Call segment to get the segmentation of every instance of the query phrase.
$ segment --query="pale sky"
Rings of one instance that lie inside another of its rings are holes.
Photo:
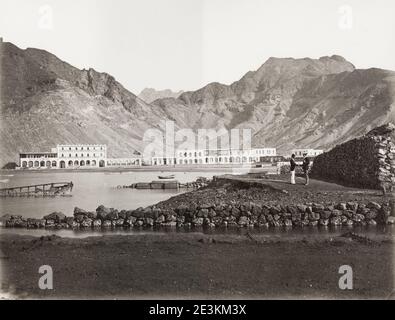
[[[249,70],[256,70],[270,57],[317,58],[321,56],[336,54],[343,56],[358,68],[376,67],[395,70],[395,0],[180,0],[0,0],[0,36],[22,48],[33,47],[47,50],[80,69],[92,67],[98,71],[110,73],[129,90],[137,94],[145,87],[178,90],[195,90],[213,81],[229,84],[239,79]]]

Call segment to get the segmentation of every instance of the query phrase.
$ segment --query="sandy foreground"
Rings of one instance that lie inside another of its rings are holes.
[[[394,236],[381,234],[368,238],[350,233],[342,236],[320,235],[299,236],[279,234],[213,234],[187,233],[119,235],[73,239],[61,238],[56,236],[36,237],[0,234],[0,257],[2,298],[44,298],[48,299],[69,298],[85,299],[91,298],[144,299],[158,298],[171,299],[196,298],[253,299],[276,298],[334,298],[338,299],[353,298],[394,298]],[[39,275],[38,270],[41,265],[50,265],[53,270],[54,290],[41,290],[38,286]],[[350,265],[353,269],[353,290],[339,290],[339,267],[343,265]]]

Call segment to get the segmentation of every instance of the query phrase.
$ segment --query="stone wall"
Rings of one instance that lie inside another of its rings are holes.
[[[351,202],[326,205],[315,203],[309,203],[297,205],[263,205],[252,202],[224,205],[208,205],[191,208],[182,204],[173,210],[150,207],[130,211],[113,209],[100,206],[92,213],[79,208],[75,208],[73,217],[66,217],[63,213],[55,212],[40,219],[23,218],[22,216],[15,216],[7,215],[0,218],[0,226],[10,228],[47,229],[101,229],[157,227],[191,228],[196,227],[255,227],[259,228],[282,227],[327,226],[361,226],[383,224],[391,224],[395,223],[395,217],[391,216],[391,207],[389,203],[380,204],[375,202],[363,203]]]
[[[395,153],[395,146],[393,142],[395,126],[391,123],[374,129],[364,136],[349,141],[338,146],[327,152],[316,157],[312,168],[311,175],[314,178],[338,183],[343,185],[361,188],[381,189],[390,190],[395,182]]]

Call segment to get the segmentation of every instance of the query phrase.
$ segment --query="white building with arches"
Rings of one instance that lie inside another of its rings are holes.
[[[259,162],[262,157],[272,156],[276,156],[276,148],[253,148],[251,149],[226,149],[212,150],[208,149],[194,150],[177,150],[173,157],[152,157],[151,162],[153,166],[180,165],[221,165],[226,164],[230,165],[235,164],[251,164]]]
[[[60,145],[56,146],[58,158],[58,168],[76,168],[93,167],[97,167],[97,168],[106,166],[107,152],[107,145],[94,144],[86,145],[81,144],[79,145]]]
[[[101,168],[107,167],[118,168],[128,168],[142,165],[142,157],[122,158],[107,158],[107,146],[102,144],[80,144],[76,145],[68,144],[57,145],[57,148],[52,148],[51,152],[21,153],[19,155],[20,169],[78,169]]]

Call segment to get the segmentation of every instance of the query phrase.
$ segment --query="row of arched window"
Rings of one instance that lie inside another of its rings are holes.
[[[58,166],[58,162],[56,161],[22,161],[22,168],[53,168],[57,168]],[[82,160],[78,161],[78,160],[73,161],[71,160],[67,162],[67,167],[79,167],[90,166],[94,167],[98,164],[96,160],[91,160],[93,161],[87,160]],[[62,168],[66,168],[66,162],[62,160],[62,161],[59,162],[59,167]],[[98,162],[100,167],[104,167],[106,163],[102,160]]]
[[[237,163],[235,164],[244,163],[252,163],[257,160],[253,157],[207,157],[203,159],[199,158],[191,159],[175,159],[157,158],[153,158],[152,163],[154,165],[160,165],[183,164],[224,164]]]

